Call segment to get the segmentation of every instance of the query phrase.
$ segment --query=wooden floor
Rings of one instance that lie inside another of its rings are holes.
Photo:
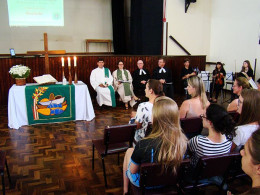
[[[132,109],[126,110],[122,107],[101,109],[94,105],[96,118],[89,122],[83,121],[70,122],[51,124],[28,126],[23,126],[17,130],[8,128],[7,107],[0,107],[0,149],[7,151],[7,158],[13,184],[11,188],[6,177],[7,191],[8,194],[32,194],[36,195],[41,194],[122,194],[122,171],[123,153],[120,157],[120,165],[117,166],[117,156],[108,156],[105,160],[107,170],[108,188],[105,189],[104,184],[101,159],[95,154],[95,171],[91,169],[92,146],[91,139],[103,138],[103,128],[107,125],[115,125],[128,123],[129,117]],[[183,99],[178,97],[177,102],[180,105]]]

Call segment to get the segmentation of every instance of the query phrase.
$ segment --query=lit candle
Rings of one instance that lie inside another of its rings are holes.
[[[74,57],[74,67],[78,66],[77,65],[77,59],[75,55]]]
[[[68,64],[69,68],[71,65],[70,61],[70,57],[68,57]]]
[[[64,58],[63,57],[61,58],[62,62],[62,67],[64,67]]]

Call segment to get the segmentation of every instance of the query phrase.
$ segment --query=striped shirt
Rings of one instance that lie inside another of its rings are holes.
[[[200,136],[196,136],[189,140],[188,145],[188,147],[191,153],[192,153],[191,158],[191,164],[195,167],[200,157],[205,156],[210,156],[219,155],[227,153],[229,153],[232,145],[232,141],[228,141],[225,137],[225,140],[224,141],[220,143],[216,143],[212,142],[209,138],[205,136],[199,135]]]

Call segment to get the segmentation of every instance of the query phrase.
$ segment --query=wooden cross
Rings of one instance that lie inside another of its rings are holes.
[[[67,52],[64,50],[50,50],[49,52],[48,47],[48,38],[47,33],[44,33],[44,51],[27,51],[27,54],[30,55],[44,55],[45,57],[45,70],[46,74],[49,74],[49,54],[64,54]]]

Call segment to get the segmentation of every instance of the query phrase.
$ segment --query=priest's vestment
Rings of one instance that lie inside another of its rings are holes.
[[[113,80],[113,78],[109,69],[102,67],[104,68],[101,68],[97,67],[96,69],[92,70],[90,77],[90,82],[92,86],[97,93],[97,101],[100,107],[101,106],[104,104],[104,105],[111,106],[115,107],[115,97],[114,90],[112,86]],[[99,84],[108,85],[108,87],[100,87]]]

